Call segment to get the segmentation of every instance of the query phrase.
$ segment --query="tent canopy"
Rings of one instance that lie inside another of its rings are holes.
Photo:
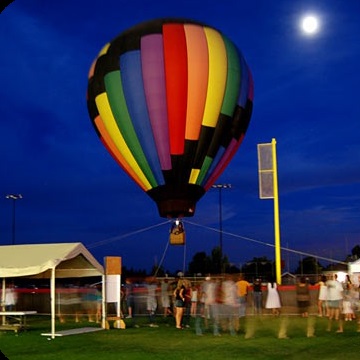
[[[352,273],[360,273],[360,259],[357,260],[348,264],[349,268],[349,272]]]
[[[0,278],[27,276],[42,278],[50,278],[52,269],[55,269],[57,278],[100,276],[104,274],[104,269],[86,248],[82,243],[59,243],[55,244],[40,244],[22,245],[0,246]]]

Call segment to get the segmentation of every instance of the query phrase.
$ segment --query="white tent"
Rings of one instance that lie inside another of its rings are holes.
[[[3,293],[4,295],[5,278],[23,277],[50,278],[51,324],[51,337],[55,338],[55,278],[85,277],[98,276],[103,276],[105,272],[103,268],[86,248],[80,243],[59,243],[55,244],[42,244],[22,245],[0,246],[0,278],[4,278],[3,285]]]
[[[349,273],[353,274],[355,273],[359,273],[360,275],[360,259],[357,260],[353,262],[348,263]]]

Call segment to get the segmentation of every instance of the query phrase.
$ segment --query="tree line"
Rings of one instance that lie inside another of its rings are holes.
[[[228,256],[223,254],[220,247],[214,247],[209,255],[205,251],[197,252],[189,263],[187,271],[184,275],[191,276],[202,276],[226,273],[229,274],[243,273],[247,279],[251,280],[256,278],[267,279],[273,278],[275,273],[275,262],[265,256],[255,257],[241,265],[235,265],[229,262]],[[308,256],[303,258],[298,262],[297,266],[293,271],[294,274],[320,274],[324,271],[339,270],[343,270],[347,271],[347,266],[331,263],[327,265],[321,264],[316,257]],[[160,277],[167,276],[177,276],[181,270],[176,270],[173,274],[162,267],[154,266],[150,274],[143,270],[138,270],[123,268],[123,272],[124,276],[135,277],[142,277],[155,274]],[[355,261],[360,258],[360,245],[356,245],[351,251],[351,254],[347,255],[343,262],[350,262]],[[284,264],[281,265],[284,269]]]

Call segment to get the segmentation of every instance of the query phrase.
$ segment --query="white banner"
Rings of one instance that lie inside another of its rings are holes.
[[[106,302],[108,303],[112,303],[116,302],[120,303],[120,295],[121,287],[120,289],[121,283],[120,285],[121,279],[121,275],[107,275],[105,276],[106,286]]]

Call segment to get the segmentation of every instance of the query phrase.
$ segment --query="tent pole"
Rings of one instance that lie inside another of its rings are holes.
[[[105,329],[106,327],[106,319],[107,315],[106,302],[106,288],[105,279],[105,275],[102,275],[102,320],[101,325],[102,323],[102,328]]]
[[[51,297],[50,302],[51,300],[51,338],[54,339],[55,337],[55,268],[52,268],[51,273],[51,286],[50,284]]]
[[[118,279],[119,283],[119,291],[117,296],[118,300],[117,305],[117,317],[120,318],[121,316],[121,274],[120,274]]]
[[[6,310],[5,306],[5,302],[6,286],[6,281],[5,276],[2,280],[2,298],[1,296],[2,311],[4,311]],[[4,326],[6,322],[6,318],[5,315],[3,316],[2,317],[2,323]]]

